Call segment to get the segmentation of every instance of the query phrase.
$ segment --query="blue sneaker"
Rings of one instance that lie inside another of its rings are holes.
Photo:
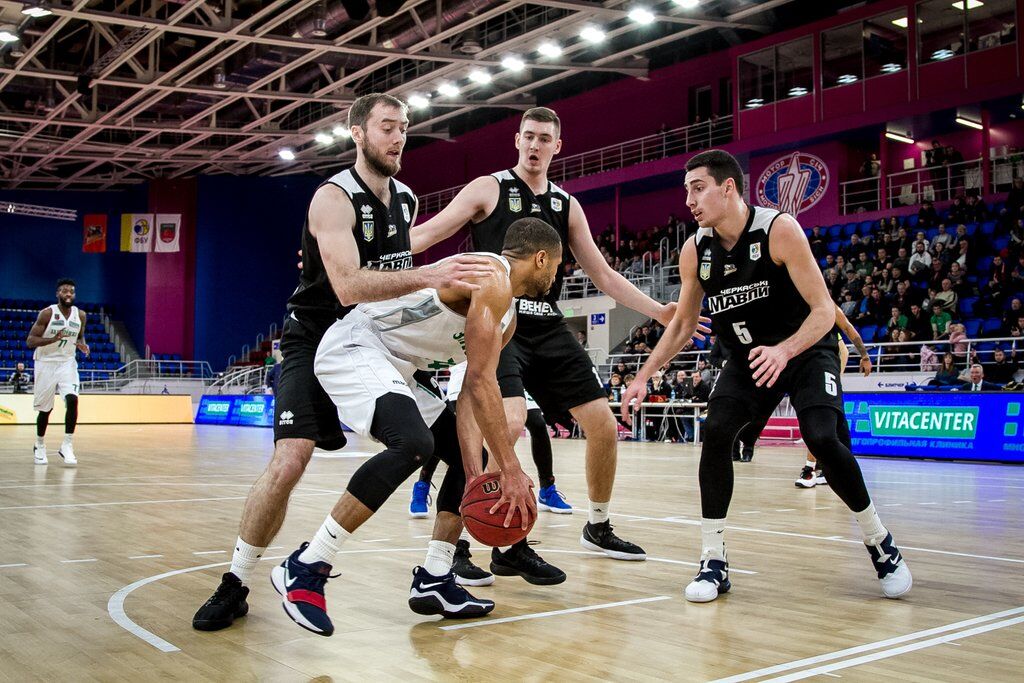
[[[728,561],[708,558],[702,559],[698,575],[685,587],[685,598],[691,602],[709,602],[714,600],[721,594],[728,592],[732,586],[728,576]]]
[[[299,548],[271,572],[271,580],[275,589],[282,597],[283,608],[287,615],[300,626],[318,635],[331,636],[335,630],[327,612],[324,591],[326,581],[339,575],[330,575],[332,566],[324,562],[308,564],[299,561],[298,557],[309,544],[304,542]]]
[[[430,503],[430,483],[425,481],[417,481],[414,485],[409,509],[411,517],[416,519],[428,517],[428,511]]]
[[[556,489],[556,485],[553,482],[551,485],[540,489],[538,496],[538,509],[542,511],[549,511],[558,514],[572,514],[572,507],[566,500],[563,494]]]
[[[434,576],[418,565],[413,571],[413,580],[410,592],[409,606],[415,613],[425,615],[441,615],[446,618],[474,618],[484,616],[492,611],[495,605],[494,601],[476,599],[461,586],[457,584],[455,575],[451,572],[441,577]]]

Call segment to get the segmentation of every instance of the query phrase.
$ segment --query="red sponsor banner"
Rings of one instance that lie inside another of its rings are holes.
[[[90,253],[105,253],[106,249],[107,235],[107,214],[88,214],[84,216],[83,233],[83,252]]]

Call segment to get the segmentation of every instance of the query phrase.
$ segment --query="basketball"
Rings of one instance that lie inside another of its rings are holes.
[[[471,482],[462,501],[461,508],[466,530],[478,541],[485,545],[494,547],[509,546],[525,538],[533,525],[532,521],[526,530],[521,528],[521,514],[517,511],[513,516],[509,527],[503,526],[507,510],[507,505],[492,515],[490,510],[501,497],[499,478],[500,474],[496,472],[480,475]]]

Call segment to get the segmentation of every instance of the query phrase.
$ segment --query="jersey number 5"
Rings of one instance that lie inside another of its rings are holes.
[[[745,321],[733,323],[734,331],[741,343],[746,344],[752,344],[752,338],[745,326]]]
[[[833,396],[837,396],[837,379],[835,374],[829,372],[825,372],[824,375],[825,390],[828,395]]]

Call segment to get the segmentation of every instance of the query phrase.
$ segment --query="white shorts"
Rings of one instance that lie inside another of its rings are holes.
[[[463,384],[468,363],[464,362],[453,366],[449,370],[449,380],[446,392],[446,401],[457,401]],[[524,391],[528,411],[540,408],[529,393]]]
[[[340,422],[362,436],[370,436],[377,399],[390,393],[408,396],[415,401],[425,424],[431,427],[446,408],[445,402],[432,389],[420,385],[413,376],[417,368],[409,362],[393,356],[380,339],[363,321],[368,321],[365,315],[353,310],[342,320],[337,321],[326,331],[318,346],[314,362],[314,371],[320,383],[337,408]]]
[[[50,412],[53,408],[55,394],[59,394],[62,398],[68,395],[78,395],[80,382],[76,358],[68,358],[59,360],[43,360],[35,361],[34,369],[35,375],[33,409],[40,412]]]

